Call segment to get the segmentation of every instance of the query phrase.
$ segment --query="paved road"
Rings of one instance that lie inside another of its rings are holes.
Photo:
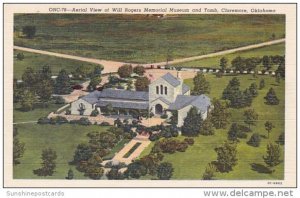
[[[104,67],[103,73],[105,73],[116,72],[120,66],[121,66],[126,63],[125,62],[121,62],[104,60],[89,58],[59,53],[52,52],[41,50],[37,50],[35,49],[16,46],[14,46],[14,49],[30,52],[53,56],[70,59],[76,60],[103,65]],[[178,59],[172,60],[174,61],[169,61],[169,64],[175,64],[189,61],[198,60],[206,58],[212,57],[229,54],[240,51],[243,51],[258,48],[270,45],[272,45],[285,42],[285,38],[281,39],[255,44],[237,48],[231,49],[209,54]],[[151,66],[164,65],[167,63],[165,62],[160,62],[156,63],[142,64],[145,66]],[[131,65],[135,65],[137,64],[133,64]]]

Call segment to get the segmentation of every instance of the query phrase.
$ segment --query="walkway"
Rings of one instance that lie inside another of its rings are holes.
[[[123,147],[123,149],[118,152],[114,157],[112,160],[112,161],[116,161],[123,162],[127,164],[129,164],[134,160],[139,157],[139,156],[142,152],[151,142],[148,138],[148,137],[143,136],[139,135],[134,138],[127,144]],[[124,155],[137,143],[141,143],[133,152],[129,157],[125,158],[124,159]]]

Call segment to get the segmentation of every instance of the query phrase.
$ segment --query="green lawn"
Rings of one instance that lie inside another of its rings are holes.
[[[168,55],[175,58],[187,57],[206,54],[214,52],[267,41],[271,40],[273,33],[276,39],[285,37],[285,15],[214,15],[175,15],[160,19],[156,17],[147,17],[146,15],[90,14],[17,14],[14,17],[14,44],[20,46],[69,54],[110,60],[114,60],[143,63],[165,61]],[[36,26],[36,36],[32,39],[26,39],[22,34],[22,28],[27,25],[32,25]]]
[[[44,65],[48,65],[51,68],[53,75],[57,75],[61,69],[65,69],[68,73],[70,73],[76,69],[77,67],[82,65],[89,66],[96,66],[96,64],[93,64],[85,62],[75,60],[60,58],[58,57],[39,54],[21,51],[19,50],[14,50],[14,78],[19,79],[21,79],[22,75],[27,67],[31,67],[35,70],[37,70],[41,69]],[[17,60],[16,55],[21,52],[25,55],[23,60]]]
[[[250,50],[238,52],[222,56],[219,56],[192,61],[180,63],[173,65],[174,66],[196,67],[199,67],[220,68],[219,64],[220,60],[222,57],[226,57],[228,60],[228,64],[230,68],[231,66],[231,61],[236,57],[240,56],[245,58],[256,57],[261,57],[265,55],[271,56],[272,55],[284,55],[285,53],[285,43],[280,43],[282,44],[278,44],[272,45]],[[263,70],[263,65],[259,65],[261,70],[262,68]]]
[[[68,164],[72,159],[76,148],[78,144],[88,141],[87,133],[94,131],[104,131],[109,127],[91,125],[89,126],[73,125],[69,124],[57,125],[50,125],[28,124],[23,124],[21,125],[17,125],[19,136],[20,141],[25,143],[25,151],[24,155],[21,159],[21,164],[14,166],[13,170],[13,174],[15,179],[43,179],[44,177],[37,176],[33,174],[33,170],[41,167],[41,154],[43,149],[50,147],[56,151],[57,155],[56,163],[57,167],[53,176],[47,176],[46,179],[64,179],[67,175],[69,168],[72,168],[74,172],[74,179],[87,179],[82,173],[77,171],[75,167]]]
[[[254,82],[258,83],[261,78],[265,78],[266,86],[264,89],[259,91],[259,95],[254,100],[252,106],[260,116],[256,126],[251,128],[253,132],[249,133],[247,139],[243,139],[238,145],[238,165],[234,167],[234,170],[228,173],[217,173],[216,179],[230,179],[234,180],[239,179],[284,179],[284,163],[282,163],[275,168],[275,172],[272,174],[259,173],[251,168],[251,164],[255,163],[259,165],[265,165],[261,156],[265,155],[267,143],[276,141],[278,137],[284,130],[284,81],[281,81],[279,87],[272,76],[261,76],[257,79],[253,79],[251,75],[240,75],[239,77],[241,84],[241,88],[244,89]],[[216,154],[214,149],[223,143],[227,138],[227,132],[230,126],[230,124],[226,129],[216,130],[216,134],[212,136],[200,136],[195,138],[195,144],[191,146],[184,152],[177,152],[174,154],[164,154],[164,161],[173,163],[174,170],[173,179],[201,179],[206,166],[210,162],[216,160]],[[211,89],[209,96],[219,98],[221,95],[223,90],[227,85],[232,76],[226,76],[221,78],[217,78],[211,74],[205,74],[210,83]],[[270,135],[270,139],[262,139],[260,147],[255,148],[246,144],[252,133],[256,132],[262,135],[268,135],[263,125],[267,119],[271,121],[276,125]],[[280,100],[280,104],[275,106],[266,105],[263,98],[270,87],[274,88]],[[230,122],[243,122],[243,113],[244,109],[231,109],[232,117]],[[149,153],[153,145],[153,143],[141,154],[143,156]],[[190,79],[185,81],[188,85],[192,86],[192,80]],[[282,161],[283,159],[284,147],[281,146],[282,150]],[[179,136],[179,140],[185,137]]]
[[[37,121],[39,118],[47,116],[50,112],[54,112],[55,111],[61,107],[65,105],[62,104],[58,105],[59,104],[54,104],[50,103],[47,108],[40,107],[36,107],[34,110],[26,112],[20,110],[20,104],[16,103],[14,103],[13,120],[14,123],[20,122]]]

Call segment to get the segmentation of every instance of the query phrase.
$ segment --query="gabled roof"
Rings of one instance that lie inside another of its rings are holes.
[[[151,102],[153,102],[157,100],[160,100],[166,104],[169,105],[172,103],[166,99],[162,97],[158,97],[160,98],[156,98],[156,99]]]
[[[165,80],[174,87],[178,87],[176,86],[180,85],[180,80],[179,80],[171,74],[169,73],[166,74],[161,77],[162,78]]]
[[[99,98],[110,98],[121,99],[138,100],[148,101],[149,99],[149,94],[148,92],[140,91],[136,91],[122,90],[108,89],[104,89],[100,94]]]
[[[132,109],[148,109],[149,105],[150,104],[146,101],[147,102],[133,102],[135,101],[130,102],[114,101],[104,101],[100,99],[96,104],[96,106],[103,107],[107,106],[107,105],[111,104],[113,108],[117,108]]]
[[[91,104],[93,104],[97,102],[100,96],[100,93],[102,92],[95,90],[97,91],[94,91],[90,93],[89,94],[82,97],[81,99],[82,99]]]
[[[169,110],[179,110],[189,105],[191,105],[203,112],[206,112],[208,107],[211,105],[210,98],[203,94],[199,96],[194,96],[178,95],[175,101],[169,106]]]
[[[190,90],[189,86],[183,83],[182,88],[182,94],[184,94]]]

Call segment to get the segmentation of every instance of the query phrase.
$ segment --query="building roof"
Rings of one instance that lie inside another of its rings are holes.
[[[163,97],[159,97],[159,98],[154,99],[156,100],[150,101],[153,102],[157,100],[160,100],[166,104],[169,105],[171,104],[171,102],[167,100],[167,99]]]
[[[203,112],[206,112],[208,107],[211,105],[210,98],[203,94],[199,96],[194,96],[178,95],[175,101],[169,106],[169,110],[179,110],[189,105],[191,105]]]
[[[109,89],[105,89],[102,91],[95,91],[81,98],[91,104],[95,104],[97,102],[102,98],[118,99],[125,100],[135,100],[148,101],[149,99],[149,93],[147,92],[138,91],[120,90]]]
[[[102,98],[110,98],[121,99],[138,100],[148,101],[149,99],[149,93],[147,92],[141,91],[137,91],[121,90],[109,89],[105,89],[100,93],[99,97]]]
[[[189,86],[183,83],[182,88],[182,94],[184,94],[186,93],[190,90]]]
[[[147,102],[136,102],[132,101],[128,102],[116,101],[104,101],[100,99],[96,104],[96,106],[103,107],[107,106],[107,105],[111,104],[113,108],[117,108],[132,109],[148,109],[149,105],[149,103]]]
[[[169,73],[166,74],[161,77],[162,78],[165,80],[174,87],[178,87],[176,86],[180,85],[180,80],[179,80],[171,74]]]

